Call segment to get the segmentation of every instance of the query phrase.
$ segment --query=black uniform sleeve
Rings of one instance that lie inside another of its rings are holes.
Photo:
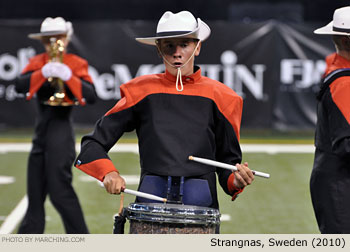
[[[91,83],[83,79],[81,79],[82,87],[82,94],[85,99],[87,103],[91,104],[95,102],[97,100],[97,96],[95,88],[95,86]]]
[[[107,153],[115,144],[125,132],[129,132],[135,129],[135,122],[133,112],[133,107],[123,108],[121,104],[125,104],[126,99],[124,96],[115,106],[116,109],[109,112],[96,123],[94,131],[90,134],[87,135],[82,138],[81,147],[81,151],[76,160],[75,166],[90,175],[102,181],[105,175],[110,172],[116,170]]]
[[[15,89],[17,93],[19,93],[26,94],[29,90],[30,80],[32,73],[33,72],[28,72],[24,74],[22,74],[16,78],[15,85]]]
[[[235,132],[232,126],[226,118],[220,113],[218,113],[217,118],[215,136],[216,134],[216,144],[217,148],[216,153],[216,160],[221,162],[234,165],[238,163],[241,163],[242,157],[241,149]],[[224,169],[220,168],[217,168],[217,173],[219,182],[224,191],[229,195],[234,195],[229,190],[227,183],[229,176],[233,173],[229,170]]]
[[[331,95],[328,91],[324,98],[325,105],[324,107],[328,110],[327,113],[328,116],[327,121],[329,129],[332,149],[332,152],[339,156],[346,157],[350,157],[350,125],[338,107],[334,102]]]

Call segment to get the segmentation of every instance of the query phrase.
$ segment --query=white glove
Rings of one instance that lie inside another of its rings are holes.
[[[70,68],[66,65],[62,63],[58,62],[49,62],[43,66],[41,70],[43,75],[45,78],[54,77],[59,78],[64,81],[65,81],[69,80],[72,76],[72,72]]]

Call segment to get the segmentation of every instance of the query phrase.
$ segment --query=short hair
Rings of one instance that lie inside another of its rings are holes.
[[[336,46],[338,50],[341,50],[350,51],[350,37],[345,35],[334,35],[333,34],[332,39]]]

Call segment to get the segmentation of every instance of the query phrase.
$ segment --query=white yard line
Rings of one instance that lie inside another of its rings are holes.
[[[241,147],[243,153],[265,153],[269,154],[288,153],[314,153],[315,147],[310,144],[242,144]],[[31,143],[0,143],[0,153],[17,152],[29,152],[31,148]],[[117,143],[109,152],[125,152],[138,153],[138,145],[135,143]],[[80,153],[80,143],[76,143],[76,151]]]
[[[288,153],[314,153],[315,149],[314,145],[308,144],[242,144],[241,147],[243,153],[265,153],[269,154]]]
[[[10,184],[15,182],[16,181],[15,177],[9,176],[1,176],[0,174],[0,185],[3,184]]]
[[[6,217],[4,222],[3,223],[0,228],[0,234],[9,234],[13,232],[17,225],[23,217],[26,211],[28,204],[28,200],[27,195],[25,195],[18,204],[12,212]]]
[[[127,185],[137,185],[139,184],[140,176],[138,175],[122,175]],[[81,181],[84,182],[96,182],[96,183],[100,182],[100,181],[93,177],[88,175],[81,175],[77,178]]]
[[[31,150],[32,144],[30,143],[0,143],[0,154],[5,154],[9,152],[28,152]],[[125,152],[138,153],[138,145],[136,144],[118,143],[109,151],[112,152]],[[80,152],[80,143],[76,143],[75,147],[77,152]]]
[[[231,216],[228,214],[221,214],[220,221],[230,221],[231,220]]]
[[[0,143],[0,154],[2,153],[4,154],[8,152],[29,152],[31,148],[32,143]]]

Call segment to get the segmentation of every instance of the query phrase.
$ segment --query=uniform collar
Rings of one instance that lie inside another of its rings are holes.
[[[326,59],[327,67],[326,74],[328,74],[333,71],[340,68],[350,68],[350,61],[340,55],[336,53],[334,53],[326,57]]]

